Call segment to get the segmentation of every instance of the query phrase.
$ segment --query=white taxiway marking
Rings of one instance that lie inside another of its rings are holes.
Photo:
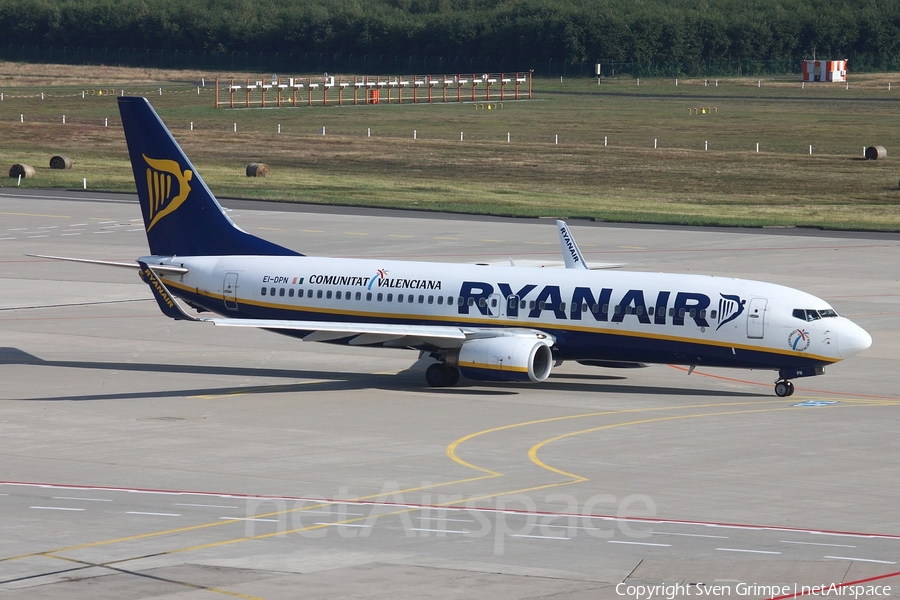
[[[254,518],[249,518],[227,517],[220,517],[220,520],[243,521],[250,521],[273,522],[278,522],[278,519]]]
[[[659,532],[655,531],[651,534],[656,535],[683,536],[684,537],[712,538],[719,539],[729,539],[728,536],[718,536],[714,535],[694,534],[683,533],[665,532]]]
[[[80,233],[62,233],[59,235],[64,236],[77,236],[82,234]]]
[[[17,238],[13,237],[0,237],[0,240],[14,240]]]
[[[41,238],[45,238],[50,237],[47,235],[29,235],[28,238],[30,239]]]
[[[766,554],[775,555],[780,555],[782,552],[770,551],[766,551],[743,549],[721,548],[716,548],[717,551],[737,552],[750,553]]]
[[[642,542],[622,541],[616,540],[608,540],[608,543],[624,544],[633,545],[651,546],[660,547],[671,547],[671,544],[650,543]]]
[[[823,557],[829,559],[842,560],[846,560],[853,561],[874,563],[883,564],[897,564],[896,562],[892,561],[869,559],[851,557],[829,556]]]
[[[418,517],[419,520],[428,521],[434,521],[457,522],[461,522],[474,523],[474,520],[464,519],[456,519],[441,517]]]
[[[79,497],[53,497],[53,499],[67,500],[86,501],[92,501],[111,502],[114,500],[110,499],[91,498]]]
[[[33,509],[50,510],[73,511],[84,511],[84,508],[78,508],[56,507],[34,506],[29,507]]]
[[[140,515],[153,516],[178,517],[182,516],[181,514],[169,513],[142,512],[138,511],[127,511],[126,514]]]
[[[172,503],[176,506],[201,507],[221,508],[230,509],[238,509],[238,506],[220,505],[201,504],[179,503]]]
[[[851,545],[835,544],[817,543],[797,541],[790,541],[782,540],[780,543],[807,545],[819,546],[834,547],[851,548],[855,548],[858,546]]]
[[[314,524],[319,525],[326,525],[335,526],[352,527],[365,528],[369,528],[372,526],[368,525],[347,524],[341,523],[330,523],[320,522]]]
[[[543,536],[537,535],[514,534],[512,537],[526,538],[539,539],[562,540],[569,540],[572,538],[566,537]]]
[[[410,528],[409,531],[432,532],[443,533],[462,534],[466,534],[470,533],[469,531],[451,530],[434,529],[416,528]]]
[[[366,516],[362,513],[349,513],[337,511],[328,511],[308,510],[300,509],[302,512],[302,514],[324,514],[340,516]]]

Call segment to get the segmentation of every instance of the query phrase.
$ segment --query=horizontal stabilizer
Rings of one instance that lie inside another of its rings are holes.
[[[123,268],[138,269],[142,268],[141,265],[135,262],[131,263],[88,259],[43,255],[31,254],[27,254],[24,256],[54,260],[111,266]],[[188,272],[188,268],[163,265],[154,265],[153,270],[158,272],[167,273],[184,274]]]

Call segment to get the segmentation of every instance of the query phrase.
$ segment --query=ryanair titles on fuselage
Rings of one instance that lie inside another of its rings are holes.
[[[507,316],[517,318],[521,307],[520,302],[507,301],[511,297],[528,302],[524,311],[529,319],[539,319],[544,311],[551,311],[558,320],[581,320],[588,317],[601,322],[623,323],[626,317],[631,317],[644,324],[666,325],[684,325],[686,317],[700,327],[708,327],[709,323],[705,314],[712,301],[706,294],[690,292],[657,291],[655,298],[645,298],[644,290],[627,290],[615,304],[611,302],[615,291],[610,288],[601,288],[598,292],[588,287],[575,286],[567,306],[563,301],[560,286],[547,284],[534,294],[539,286],[529,283],[516,290],[506,283],[493,284],[485,282],[463,282],[459,294],[462,300],[458,305],[458,313],[469,315],[472,308],[484,315],[490,314],[489,299],[496,294],[506,299],[504,303]],[[723,314],[717,314],[718,319],[722,319]]]
[[[599,322],[623,323],[627,318],[649,325],[685,325],[686,321],[693,321],[697,327],[710,327],[710,319],[721,326],[734,319],[743,312],[745,301],[734,295],[719,295],[730,302],[717,299],[719,310],[709,310],[713,300],[705,293],[664,290],[649,292],[639,289],[630,289],[620,294],[611,288],[595,288],[576,286],[570,293],[557,285],[526,284],[514,290],[510,283],[492,283],[476,281],[463,281],[459,288],[457,310],[460,315],[480,314],[486,316],[491,314],[490,297],[500,297],[506,316],[513,318],[525,316],[530,319],[540,319],[544,311],[550,311],[557,320],[575,320],[592,319]],[[441,280],[410,278],[390,278],[384,272],[373,276],[358,276],[314,274],[304,278],[294,277],[293,281],[301,284],[364,287],[370,290],[374,288],[408,289],[441,291],[446,287]],[[280,276],[266,276],[263,281],[287,283],[292,278]],[[565,292],[567,302],[562,301]]]

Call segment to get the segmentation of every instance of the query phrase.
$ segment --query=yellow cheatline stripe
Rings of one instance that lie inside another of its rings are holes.
[[[305,307],[256,301],[247,299],[238,299],[239,304],[317,315],[335,315],[361,317],[380,319],[401,319],[427,321],[450,327],[456,326],[461,323],[470,325],[495,327],[499,325],[510,328],[535,329],[553,334],[554,331],[581,332],[594,334],[697,344],[703,346],[738,349],[766,354],[774,354],[788,356],[801,356],[825,363],[836,363],[841,359],[785,349],[762,347],[714,340],[613,329],[601,326],[599,321],[596,326],[574,325],[569,322],[549,323],[525,320],[499,321],[498,317],[488,318],[480,318],[455,315],[451,318],[447,316],[438,315],[386,313],[325,308],[309,306]],[[216,300],[225,300],[222,295],[186,286],[167,277],[163,274],[158,274],[168,287]],[[308,317],[300,320],[311,320]]]

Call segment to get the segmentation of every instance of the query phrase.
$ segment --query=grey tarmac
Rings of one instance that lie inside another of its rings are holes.
[[[860,597],[900,596],[900,521],[897,517],[900,396],[900,235],[788,229],[711,229],[620,225],[568,220],[587,262],[625,263],[627,269],[725,275],[785,284],[818,295],[873,334],[872,349],[827,369],[823,377],[796,380],[795,396],[775,398],[773,372],[677,368],[661,364],[638,370],[599,369],[565,363],[540,385],[497,385],[463,381],[456,388],[427,388],[416,353],[305,343],[269,333],[171,321],[162,315],[136,271],[32,259],[29,253],[129,261],[148,252],[136,199],[126,194],[1,188],[0,201],[0,598],[610,598],[720,596],[759,598],[835,583]],[[246,230],[307,254],[472,263],[562,259],[553,219],[516,219],[223,200],[233,220]]]

